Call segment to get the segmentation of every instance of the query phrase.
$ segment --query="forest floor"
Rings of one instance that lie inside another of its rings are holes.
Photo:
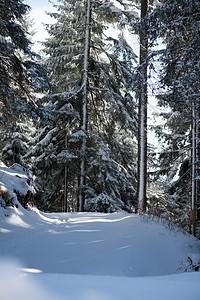
[[[46,214],[36,209],[10,208],[0,208],[0,299],[7,300],[119,300],[200,300],[200,272],[194,272],[194,266],[200,262],[200,241],[182,231],[175,226],[160,220],[121,212],[112,214],[88,213],[60,213]]]

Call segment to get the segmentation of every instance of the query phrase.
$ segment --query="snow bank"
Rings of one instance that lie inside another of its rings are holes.
[[[4,208],[0,206],[0,300],[128,300],[200,300],[200,272],[194,272],[194,265],[198,266],[200,262],[200,241],[174,226],[170,229],[157,218],[157,223],[148,217],[142,218],[137,215],[123,212],[115,213],[44,213],[35,208],[26,209],[14,206]],[[28,190],[28,186],[23,190],[21,182],[27,183],[27,178],[23,171],[9,168],[2,166],[9,188],[14,195],[14,188],[22,192]],[[10,181],[9,176],[13,177],[14,183]],[[189,273],[182,273],[189,270]]]
[[[134,277],[130,278],[124,277],[96,276],[90,276],[49,274],[39,275],[40,281],[46,289],[47,288],[53,292],[57,291],[58,299],[66,297],[72,300],[189,300],[200,300],[200,272],[188,273],[156,277]]]
[[[36,187],[34,184],[32,173],[28,170],[22,166],[16,163],[11,166],[10,168],[6,166],[3,162],[0,161],[0,205],[6,207],[4,206],[9,206],[10,204],[15,205],[19,205],[19,201],[24,207],[29,201],[32,202],[33,195],[36,193]]]
[[[26,274],[21,271],[22,267],[14,261],[0,260],[0,299],[3,300],[60,300],[62,299],[52,295],[52,291],[48,291],[44,286],[38,283],[35,279],[27,277]]]
[[[151,277],[135,277],[131,278],[123,277],[99,276],[89,276],[58,274],[44,274],[38,273],[38,270],[32,269],[25,269],[18,264],[5,261],[0,261],[0,288],[1,292],[0,299],[5,300],[78,300],[151,300],[199,300],[200,298],[200,272],[179,274],[167,276]]]
[[[154,276],[167,275],[186,271],[193,271],[193,264],[199,265],[200,260],[200,241],[191,236],[180,231],[175,227],[173,231],[168,229],[161,223],[157,223],[150,219],[144,220],[136,215],[122,212],[110,214],[92,213],[66,213],[48,214],[41,212],[36,209],[32,210],[19,209],[13,207],[5,209],[0,220],[0,255],[10,254],[24,264],[28,268],[38,269],[45,273],[49,273],[83,275],[132,277],[143,276]]]

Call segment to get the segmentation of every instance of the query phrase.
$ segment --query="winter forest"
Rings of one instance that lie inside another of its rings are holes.
[[[169,220],[200,238],[200,110],[199,106],[200,80],[200,2],[196,0],[149,0],[122,0],[108,1],[100,0],[60,1],[55,5],[56,11],[51,14],[53,22],[45,25],[49,36],[42,44],[40,55],[32,51],[32,22],[28,15],[30,7],[21,0],[0,0],[0,96],[1,100],[0,115],[0,151],[1,161],[8,167],[19,165],[28,170],[35,187],[34,191],[25,196],[17,195],[21,206],[34,205],[43,212],[95,212],[110,213],[123,210],[129,213],[149,214]],[[1,188],[1,207],[15,205],[12,197]],[[156,112],[151,117],[155,119],[153,125],[148,123],[148,107],[152,100],[157,106]],[[139,52],[132,46],[134,38],[138,40]]]
[[[200,300],[200,87],[200,0],[59,0],[49,1],[53,10],[47,12],[49,22],[42,22],[47,34],[37,52],[34,41],[35,29],[28,0],[0,0],[0,225],[0,299],[5,300],[94,300]]]

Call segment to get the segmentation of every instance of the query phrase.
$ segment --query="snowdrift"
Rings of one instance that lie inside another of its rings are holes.
[[[13,169],[0,165],[1,183],[13,201],[19,205],[8,206],[4,205],[0,207],[0,300],[24,300],[28,299],[47,300],[145,300],[200,300],[200,273],[198,269],[200,261],[200,241],[172,225],[158,219],[121,212],[112,214],[90,213],[54,213],[50,214],[44,213],[33,207],[25,209],[18,203],[16,191],[25,196],[29,190],[34,193],[34,187],[29,180],[28,173],[17,166]],[[5,204],[5,200],[2,196],[1,203]]]
[[[34,194],[36,193],[36,187],[34,183],[32,174],[30,171],[19,164],[15,163],[9,169],[4,163],[0,161],[0,205],[4,207],[11,205],[19,206],[19,202],[24,208],[28,204],[32,205],[33,203]]]

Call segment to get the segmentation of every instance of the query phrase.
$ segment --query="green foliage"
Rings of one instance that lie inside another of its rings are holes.
[[[48,130],[57,130],[52,140],[53,148],[44,156],[47,162],[54,152],[56,158],[50,169],[43,169],[45,173],[38,177],[38,181],[43,183],[44,188],[48,186],[53,170],[57,171],[56,178],[63,187],[50,187],[44,191],[44,197],[52,193],[56,202],[58,193],[64,195],[65,185],[67,183],[68,205],[76,200],[74,190],[77,185],[77,192],[84,188],[88,210],[90,200],[101,194],[124,207],[134,201],[135,193],[135,180],[136,136],[137,128],[136,105],[132,96],[132,80],[133,62],[136,56],[121,33],[118,39],[105,35],[105,29],[111,24],[120,24],[120,20],[126,18],[124,12],[109,1],[92,1],[91,26],[90,53],[88,64],[89,71],[87,108],[88,112],[87,121],[87,132],[80,131],[81,125],[83,86],[82,86],[85,28],[85,1],[64,1],[56,7],[58,12],[51,14],[56,20],[56,24],[47,26],[50,37],[44,45],[46,54],[50,57],[46,61],[52,85],[50,92],[44,98],[46,105],[52,112],[53,120]],[[86,158],[86,181],[85,186],[79,186],[79,165],[82,157],[81,146],[82,140],[85,136],[87,140]],[[109,160],[102,160],[101,154],[102,145],[107,148]],[[60,156],[63,151],[67,151],[65,163],[60,161]],[[58,139],[57,134],[62,131],[65,139]],[[67,179],[63,180],[63,171],[67,167]],[[59,147],[55,147],[54,140],[59,140]],[[67,157],[70,152],[73,158]],[[59,170],[57,164],[59,159]]]
[[[193,102],[198,110],[199,105],[199,89],[200,67],[199,63],[200,31],[199,23],[200,13],[200,5],[199,1],[191,0],[179,0],[175,1],[169,0],[165,0],[163,4],[153,11],[147,20],[149,37],[152,44],[155,44],[158,38],[162,38],[164,42],[164,46],[162,50],[156,50],[151,52],[151,57],[158,57],[161,63],[160,80],[161,89],[158,98],[158,102],[160,106],[167,108],[168,112],[162,115],[165,122],[164,129],[161,125],[155,129],[163,145],[162,151],[159,157],[160,165],[158,172],[163,176],[163,180],[165,184],[166,197],[168,202],[167,208],[173,220],[188,231],[189,223],[191,188],[191,178],[190,173],[191,165],[190,161],[191,151],[191,127],[192,117],[191,106]]]
[[[25,17],[28,12],[30,7],[19,0],[9,1],[1,1],[0,6],[0,65],[0,97],[1,101],[0,116],[1,142],[0,150],[2,150],[2,159],[9,164],[16,162],[25,164],[22,157],[27,151],[27,137],[31,134],[31,130],[27,130],[31,123],[31,121],[36,121],[38,117],[38,110],[34,93],[45,89],[47,86],[46,69],[38,62],[38,56],[30,50],[31,43],[27,36],[28,35],[25,29]]]

